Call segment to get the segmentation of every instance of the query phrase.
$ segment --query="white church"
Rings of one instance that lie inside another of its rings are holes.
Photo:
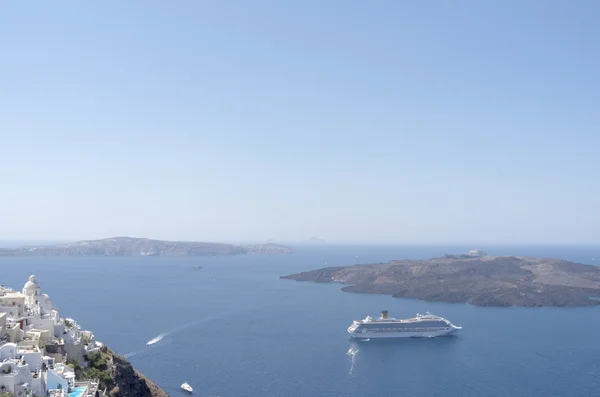
[[[102,346],[89,331],[82,331],[74,320],[61,318],[58,309],[54,307],[48,295],[42,293],[35,276],[31,275],[20,293],[0,284],[0,394],[9,393],[17,397],[29,397],[50,395],[54,397],[95,397],[98,387],[98,381],[90,381],[76,382],[73,368],[67,365],[67,358],[85,365],[84,356],[91,352],[98,351]]]

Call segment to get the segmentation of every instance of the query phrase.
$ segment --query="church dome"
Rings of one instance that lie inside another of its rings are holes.
[[[34,275],[30,275],[29,279],[25,284],[23,289],[23,293],[30,296],[35,295],[37,289],[39,289],[39,285]]]

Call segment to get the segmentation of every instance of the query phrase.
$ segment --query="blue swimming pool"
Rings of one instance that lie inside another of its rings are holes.
[[[87,389],[87,387],[86,386],[82,386],[80,387],[74,387],[73,391],[69,393],[69,396],[72,397],[79,397],[83,396]]]

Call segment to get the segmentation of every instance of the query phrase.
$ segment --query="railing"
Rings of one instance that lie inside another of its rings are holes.
[[[99,378],[98,380],[97,378],[90,381],[88,387],[88,396],[93,396],[98,391],[99,387]]]

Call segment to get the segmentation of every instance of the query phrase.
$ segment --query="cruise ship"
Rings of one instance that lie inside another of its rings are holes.
[[[433,315],[428,312],[424,314],[417,314],[415,317],[407,319],[397,319],[388,317],[388,310],[383,310],[379,319],[375,319],[369,316],[362,320],[357,320],[347,329],[351,337],[359,339],[384,338],[421,337],[433,337],[444,336],[453,334],[463,327],[454,325],[444,318]]]

